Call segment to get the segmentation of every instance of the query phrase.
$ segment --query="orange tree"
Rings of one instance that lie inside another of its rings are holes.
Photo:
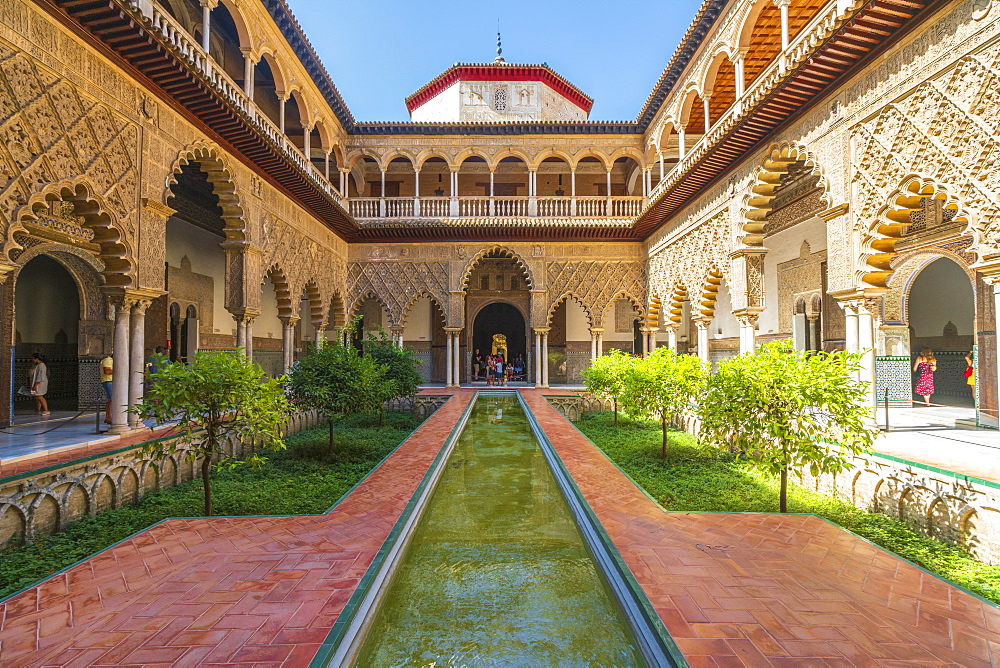
[[[787,475],[790,468],[806,467],[812,475],[838,472],[847,469],[854,455],[869,451],[878,432],[870,423],[870,409],[866,404],[866,388],[856,377],[862,355],[848,352],[821,353],[794,350],[789,340],[761,345],[755,353],[742,355],[723,361],[709,378],[705,395],[699,404],[700,438],[707,445],[729,450],[734,447],[764,470],[780,477],[780,512],[787,512]]]

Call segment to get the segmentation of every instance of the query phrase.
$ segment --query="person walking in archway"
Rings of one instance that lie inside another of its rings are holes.
[[[34,364],[31,375],[31,393],[35,400],[35,414],[46,416],[50,414],[46,398],[48,382],[48,370],[43,356],[39,353],[32,354],[32,360]]]
[[[930,347],[924,347],[921,351],[914,364],[913,370],[915,372],[919,371],[920,376],[915,388],[916,393],[924,398],[925,405],[930,407],[930,398],[934,393],[935,389],[934,384],[934,373],[937,368],[937,361]]]

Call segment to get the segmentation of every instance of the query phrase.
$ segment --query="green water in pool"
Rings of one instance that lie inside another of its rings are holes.
[[[645,664],[623,614],[592,559],[517,398],[480,395],[450,457],[367,634],[355,665],[383,668],[393,666],[635,666]],[[497,408],[502,410],[501,422],[495,422]]]

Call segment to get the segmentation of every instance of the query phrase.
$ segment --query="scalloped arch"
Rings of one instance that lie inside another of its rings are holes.
[[[68,201],[74,203],[74,214],[83,217],[85,226],[94,231],[94,242],[100,246],[100,258],[104,264],[103,273],[106,285],[116,287],[133,287],[136,280],[134,273],[136,265],[135,256],[121,224],[106,205],[102,198],[84,176],[47,184],[29,198],[27,202],[16,210],[13,217],[19,224],[9,226],[5,248],[8,258],[13,260],[11,253],[24,249],[15,239],[15,232],[24,232],[23,221],[35,218],[37,209],[55,201]]]
[[[468,284],[472,271],[479,262],[487,255],[495,252],[504,254],[504,256],[514,260],[515,264],[521,269],[522,273],[526,280],[529,290],[533,290],[535,283],[531,270],[520,254],[505,245],[497,244],[484,247],[474,255],[467,264],[464,270],[460,285],[463,291],[468,290]]]
[[[551,302],[547,312],[545,322],[547,326],[551,325],[552,319],[556,311],[561,304],[571,300],[577,303],[586,315],[589,327],[594,327],[594,319],[590,309],[578,295],[571,291],[567,291],[561,295],[555,300]]]
[[[823,191],[821,199],[825,206],[830,207],[827,179],[814,155],[803,145],[787,141],[771,145],[758,164],[754,181],[744,199],[742,233],[738,235],[737,243],[747,247],[762,247],[764,238],[764,229],[767,215],[771,212],[771,203],[781,185],[781,177],[787,174],[792,164],[799,163],[812,168],[813,172],[819,175],[818,185]]]
[[[177,183],[177,175],[184,165],[194,162],[199,163],[213,187],[213,193],[218,197],[224,225],[224,232],[228,241],[237,242],[246,242],[250,240],[250,231],[246,223],[245,210],[236,183],[235,173],[225,153],[214,143],[206,140],[199,140],[181,151],[171,167],[165,186],[163,201],[168,202],[173,196],[172,186]]]

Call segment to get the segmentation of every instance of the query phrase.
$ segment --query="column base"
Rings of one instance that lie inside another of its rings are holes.
[[[131,433],[133,431],[133,427],[127,425],[111,425],[106,433],[110,435],[123,435]]]

